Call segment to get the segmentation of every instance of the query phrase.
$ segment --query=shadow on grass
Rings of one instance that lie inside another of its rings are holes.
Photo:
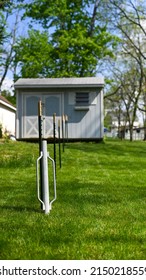
[[[123,156],[127,155],[127,151],[130,155],[140,158],[138,157],[146,157],[146,147],[145,142],[137,142],[121,141],[123,142],[116,140],[117,141],[112,140],[114,141],[109,141],[101,143],[90,143],[92,142],[86,143],[73,143],[67,144],[66,148],[68,148],[71,150],[77,150],[89,153],[98,153],[109,156],[111,155],[114,156]],[[128,151],[127,149],[128,147]]]
[[[35,208],[36,207],[32,208],[34,207],[22,206],[18,206],[4,205],[5,206],[0,206],[0,209],[3,210],[7,210],[17,212],[29,212],[40,213],[42,212],[40,208],[40,210]]]
[[[116,186],[115,184],[115,187],[111,186],[105,182],[101,185],[100,182],[95,183],[97,184],[91,183],[87,183],[77,182],[77,180],[69,182],[65,181],[66,190],[65,192],[61,190],[61,186],[60,185],[59,194],[59,202],[69,207],[69,209],[71,205],[74,208],[78,209],[79,213],[81,214],[83,210],[85,216],[85,211],[87,216],[90,215],[90,207],[95,209],[97,214],[98,212],[98,207],[103,207],[103,209],[111,205],[110,207],[116,207],[116,203],[119,207],[123,207],[124,203],[125,205],[125,210],[126,208],[128,203],[140,203],[140,201],[144,201],[146,197],[146,190],[144,186],[137,187],[137,185],[133,186],[128,186],[128,187],[124,185]]]

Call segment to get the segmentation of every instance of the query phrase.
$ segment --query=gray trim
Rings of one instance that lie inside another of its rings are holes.
[[[93,88],[102,87],[104,86],[104,78],[102,77],[86,77],[82,78],[51,78],[33,79],[19,79],[14,85],[14,86],[16,89],[23,88],[73,88],[75,87],[80,88],[85,88],[89,87]]]
[[[73,108],[77,111],[88,111],[89,110],[89,106],[76,106]]]

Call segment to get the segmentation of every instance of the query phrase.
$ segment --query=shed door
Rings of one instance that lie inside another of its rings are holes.
[[[61,94],[57,95],[58,94],[48,94],[46,95],[28,95],[26,96],[24,101],[25,105],[24,122],[24,130],[23,137],[26,138],[38,138],[39,133],[38,132],[38,103],[41,98],[43,105],[43,120],[42,127],[43,137],[47,138],[53,136],[53,114],[56,113],[56,125],[58,122],[59,117],[60,119],[61,113]],[[56,129],[56,137],[57,135],[57,131],[58,129]],[[57,124],[56,127],[57,128]]]
[[[53,135],[53,114],[56,113],[56,138],[58,135],[58,128],[57,130],[58,119],[60,118],[61,114],[61,94],[57,95],[53,95],[49,94],[51,95],[44,96],[44,105],[45,103],[44,112],[45,117],[44,124],[44,136],[45,138],[52,137]]]
[[[35,95],[36,96],[26,96],[26,100],[24,102],[25,106],[24,123],[23,128],[24,126],[24,138],[34,138],[38,137],[38,103],[40,99],[40,97]]]

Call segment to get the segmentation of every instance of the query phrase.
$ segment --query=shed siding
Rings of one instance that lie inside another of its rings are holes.
[[[100,94],[99,90],[96,92],[91,92],[90,90],[90,100],[89,109],[87,110],[78,110],[78,112],[75,108],[75,92],[65,93],[65,106],[64,113],[68,115],[69,121],[69,137],[73,139],[76,135],[76,138],[99,138],[101,137],[100,132],[101,134],[101,127],[100,123],[101,117],[100,118],[101,112],[101,105]]]

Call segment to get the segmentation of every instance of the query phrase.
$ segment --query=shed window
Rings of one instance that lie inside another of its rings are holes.
[[[77,92],[75,96],[75,105],[78,106],[88,106],[89,104],[89,93],[87,92]]]
[[[40,98],[37,96],[27,96],[26,99],[26,116],[37,116],[38,114],[38,103]]]

